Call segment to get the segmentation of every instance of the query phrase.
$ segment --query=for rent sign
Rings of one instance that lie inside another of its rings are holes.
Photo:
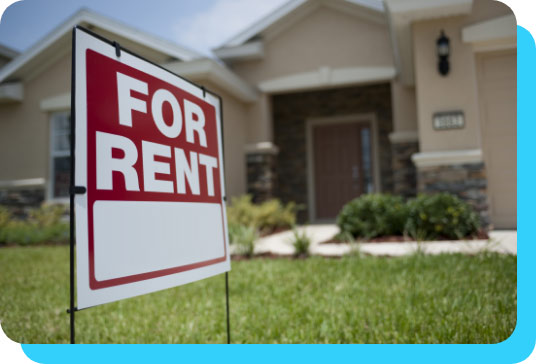
[[[225,195],[219,98],[169,72],[126,51],[118,52],[112,44],[97,38],[77,28],[75,34],[75,151],[75,184],[86,188],[86,193],[75,196],[77,264],[78,309],[184,284],[228,271],[230,267],[224,199]]]

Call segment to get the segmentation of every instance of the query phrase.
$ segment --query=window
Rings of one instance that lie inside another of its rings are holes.
[[[50,138],[51,152],[50,196],[52,199],[65,198],[69,196],[70,174],[70,112],[66,111],[52,114],[51,121],[51,140]]]
[[[364,174],[364,193],[372,193],[374,190],[373,180],[372,173],[372,167],[371,144],[371,135],[369,127],[361,127],[361,137],[362,159],[362,163]]]

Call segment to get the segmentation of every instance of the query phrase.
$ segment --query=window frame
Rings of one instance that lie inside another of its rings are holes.
[[[70,109],[66,109],[62,110],[58,110],[50,113],[49,118],[49,166],[48,170],[49,174],[47,192],[47,201],[55,203],[60,203],[67,204],[70,200],[69,195],[65,196],[60,196],[58,197],[54,195],[55,183],[54,167],[56,158],[67,157],[71,157],[70,142],[68,150],[59,151],[55,150],[55,138],[58,133],[57,129],[55,127],[58,115],[67,115],[70,121],[71,113]],[[69,135],[72,133],[69,127]]]

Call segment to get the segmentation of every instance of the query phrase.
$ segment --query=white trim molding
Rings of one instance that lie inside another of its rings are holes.
[[[71,106],[71,93],[63,93],[65,94],[58,95],[41,100],[40,105],[40,109],[43,111],[49,112],[63,110],[69,110]]]
[[[4,45],[0,44],[0,56],[2,56],[9,59],[12,59],[19,55],[20,53],[17,51]]]
[[[264,56],[264,48],[263,41],[256,41],[248,42],[244,44],[230,47],[225,47],[214,50],[213,53],[219,58],[225,61],[232,61],[237,59],[244,60],[261,60]]]
[[[403,143],[418,142],[419,140],[418,131],[396,131],[398,132],[393,132],[388,135],[390,142],[394,144],[397,143]]]
[[[181,76],[189,78],[195,81],[211,81],[243,102],[255,102],[258,98],[258,92],[234,73],[226,67],[209,58],[200,59],[188,62],[174,62],[163,65],[167,69]]]
[[[508,15],[474,24],[466,27],[462,29],[462,38],[463,42],[472,44],[473,48],[475,52],[493,51],[511,49],[515,49],[517,46],[517,29],[515,15]]]
[[[0,103],[19,102],[23,100],[24,96],[24,88],[22,82],[14,82],[10,83],[0,84]]]
[[[473,0],[386,0],[387,6],[390,12],[393,14],[399,15],[409,22],[419,20],[431,19],[444,17],[469,14],[472,10]]]
[[[455,165],[477,163],[484,162],[482,149],[473,149],[471,150],[441,151],[435,152],[424,152],[413,154],[411,158],[417,168],[422,168],[439,166],[450,165]]]
[[[489,41],[497,39],[512,38],[516,38],[517,34],[515,15],[508,15],[467,26],[462,29],[462,40],[466,43],[471,43]]]
[[[355,84],[389,81],[393,79],[396,75],[395,68],[390,65],[385,67],[356,67],[340,68],[322,67],[315,71],[293,74],[269,80],[263,81],[258,84],[258,88],[262,91],[268,93],[274,93],[294,91]]]
[[[45,184],[45,178],[31,178],[27,179],[7,180],[0,181],[0,188],[11,189],[18,188],[33,187],[44,186]]]
[[[245,145],[244,150],[246,154],[271,154],[275,155],[279,152],[279,148],[272,143],[272,142],[267,141],[265,142],[261,142],[249,144]]]
[[[472,48],[475,53],[486,52],[498,51],[509,50],[516,50],[517,46],[517,38],[508,38],[506,39],[497,39],[492,41],[486,42],[482,42],[472,43]]]

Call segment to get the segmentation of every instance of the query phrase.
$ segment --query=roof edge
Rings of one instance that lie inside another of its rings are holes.
[[[0,71],[0,82],[4,81],[10,76],[43,51],[69,32],[77,25],[84,22],[104,29],[163,53],[187,61],[202,57],[202,55],[194,51],[188,50],[171,42],[148,34],[144,32],[96,13],[85,8],[82,8],[56,27],[32,46],[26,51],[20,54],[7,64]]]
[[[279,19],[287,15],[308,1],[309,0],[291,0],[276,9],[231,38],[215,49],[227,47],[232,47],[240,45],[252,37],[268,27]]]
[[[223,65],[210,58],[203,58],[185,62],[174,62],[162,65],[167,69],[179,75],[193,80],[197,83],[202,83],[202,80],[214,82],[218,86],[240,100],[247,103],[256,101],[259,97],[257,90],[244,81],[240,77]]]
[[[12,59],[19,55],[21,53],[5,45],[1,44],[0,45],[0,55],[10,59]]]
[[[374,13],[385,13],[384,3],[374,0],[297,0],[290,0],[261,19],[245,29],[217,47],[213,48],[213,53],[223,49],[236,47],[242,45],[255,36],[263,32],[281,19],[292,13],[297,9],[307,4],[316,5],[324,3],[329,6],[342,5],[355,6],[364,8]]]

